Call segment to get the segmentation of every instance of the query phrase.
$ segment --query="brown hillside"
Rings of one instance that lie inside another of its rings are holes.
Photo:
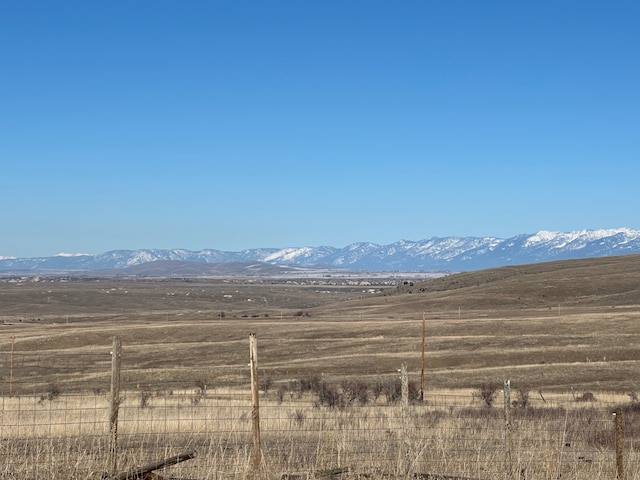
[[[275,381],[319,375],[328,379],[357,378],[371,381],[396,375],[400,362],[407,362],[410,372],[420,372],[421,334],[425,318],[428,388],[473,388],[484,382],[499,382],[508,377],[516,384],[538,389],[566,391],[570,388],[595,390],[640,391],[637,376],[640,366],[640,255],[626,256],[507,267],[459,274],[422,282],[397,278],[402,285],[371,288],[374,280],[325,278],[285,280],[174,278],[167,279],[111,278],[8,279],[0,282],[0,352],[15,351],[26,358],[56,359],[54,369],[44,369],[38,374],[66,388],[103,388],[110,372],[106,363],[93,373],[86,364],[75,374],[75,355],[98,355],[109,351],[112,335],[121,336],[127,349],[127,367],[141,382],[178,382],[184,386],[193,385],[195,375],[215,376],[219,366],[235,366],[246,377],[249,332],[259,335],[262,373]],[[15,371],[16,378],[27,381],[33,374]]]
[[[608,307],[640,305],[640,254],[610,257],[559,261],[537,264],[510,266],[471,272],[466,272],[419,282],[409,282],[392,290],[385,291],[383,295],[376,298],[360,299],[352,303],[389,312],[434,311],[459,309],[470,310],[512,310],[577,307]]]

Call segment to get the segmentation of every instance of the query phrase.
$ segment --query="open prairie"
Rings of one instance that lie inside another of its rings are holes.
[[[0,383],[2,445],[1,478],[121,478],[126,469],[194,449],[196,459],[170,468],[169,478],[217,479],[224,478],[325,478],[368,478],[474,478],[492,480],[506,478],[612,478],[624,468],[630,478],[637,478],[638,390],[640,327],[640,255],[509,267],[419,280],[415,274],[285,277],[133,277],[97,276],[5,277],[0,280]],[[257,334],[261,443],[256,447],[256,428],[250,367],[249,333]],[[422,368],[424,331],[425,389],[423,402],[418,401],[416,388]],[[507,378],[511,381],[514,403],[508,397],[505,383],[503,402],[492,403]],[[110,355],[116,335],[123,341],[122,356]],[[112,371],[117,371],[121,386],[110,391]],[[409,368],[401,387],[398,370],[404,363]]]
[[[69,354],[109,352],[113,335],[121,336],[128,364],[151,383],[166,377],[192,386],[194,378],[214,366],[248,364],[248,334],[258,334],[260,369],[273,381],[317,375],[330,379],[355,378],[366,380],[395,374],[403,361],[415,376],[422,368],[422,333],[425,326],[425,375],[427,388],[475,388],[481,384],[510,378],[514,385],[549,391],[601,391],[636,392],[640,386],[640,255],[526,265],[457,274],[423,281],[396,274],[389,278],[373,275],[287,279],[262,277],[189,278],[47,277],[0,278],[0,352],[41,352],[41,359]],[[58,362],[59,368],[49,372],[66,389],[89,388],[108,379],[108,368],[88,376],[65,375],[64,362]]]

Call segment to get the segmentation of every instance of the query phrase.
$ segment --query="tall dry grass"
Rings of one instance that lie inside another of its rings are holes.
[[[601,401],[593,403],[576,402],[569,394],[511,410],[511,424],[506,428],[502,406],[486,407],[468,392],[428,392],[423,403],[414,403],[409,408],[409,424],[403,423],[401,404],[388,404],[384,399],[334,408],[319,405],[316,396],[309,392],[292,392],[282,397],[272,393],[261,396],[260,420],[263,462],[259,475],[265,478],[279,478],[284,474],[306,476],[324,470],[349,467],[354,475],[403,477],[407,473],[436,473],[486,479],[523,478],[542,479],[571,478],[610,479],[616,476],[614,423],[611,416],[612,404]],[[188,390],[154,393],[143,401],[143,391],[125,391],[120,409],[118,429],[118,470],[124,470],[193,449],[198,453],[196,459],[162,470],[169,477],[204,479],[253,477],[251,398],[244,391],[230,388],[197,393]],[[108,460],[110,398],[103,394],[61,395],[51,400],[33,397],[2,397],[0,478],[96,479],[111,469]],[[634,468],[639,459],[635,445],[640,434],[633,426],[640,417],[638,405],[627,401],[624,412],[626,436],[624,460],[628,479],[639,478]]]

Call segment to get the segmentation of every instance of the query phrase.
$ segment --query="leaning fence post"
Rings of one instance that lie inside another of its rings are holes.
[[[616,430],[616,454],[617,474],[616,478],[620,479],[624,478],[623,463],[623,446],[624,442],[623,427],[623,417],[621,408],[617,408],[613,414],[614,415]]]
[[[122,345],[120,336],[114,336],[112,349],[111,353],[112,357],[111,384],[110,433],[109,460],[109,464],[113,475],[117,474],[117,450],[118,415],[120,399],[120,381],[121,359],[121,353]]]
[[[401,396],[402,414],[403,436],[403,466],[404,474],[408,474],[410,467],[410,454],[409,431],[408,384],[408,375],[406,362],[403,362],[401,366]]]
[[[506,468],[507,478],[511,478],[513,473],[512,456],[511,420],[510,419],[511,402],[510,397],[511,390],[510,379],[505,379],[503,388],[504,398],[504,411],[505,433]]]
[[[253,466],[255,469],[259,469],[262,459],[260,437],[259,401],[259,386],[257,364],[257,339],[255,333],[250,333],[250,357],[251,379],[252,401],[253,438]]]

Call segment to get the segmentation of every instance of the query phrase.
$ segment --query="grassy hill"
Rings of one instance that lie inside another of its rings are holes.
[[[487,315],[502,315],[549,309],[583,309],[624,307],[640,305],[640,255],[621,256],[561,261],[536,264],[503,267],[478,271],[460,273],[419,282],[406,281],[395,289],[386,290],[381,297],[362,299],[349,305],[361,305],[371,311],[383,312],[408,313],[466,311],[480,311]],[[337,309],[344,309],[348,305],[342,304]]]
[[[39,361],[56,357],[55,368],[47,364],[46,374],[70,389],[108,383],[108,366],[90,367],[91,362],[59,361],[63,357],[108,353],[113,335],[121,335],[127,354],[125,366],[138,377],[137,383],[171,381],[190,386],[196,377],[216,377],[221,368],[237,368],[239,379],[246,377],[249,332],[258,334],[262,374],[276,381],[315,375],[329,379],[356,378],[368,381],[395,375],[401,362],[407,362],[413,375],[420,371],[423,318],[426,326],[426,369],[429,388],[471,388],[485,382],[511,378],[515,384],[538,389],[563,390],[574,389],[640,391],[640,255],[515,266],[452,275],[426,281],[404,280],[400,274],[391,282],[366,278],[283,279],[123,278],[65,278],[7,279],[0,282],[0,353],[14,349],[17,355],[38,355]]]

